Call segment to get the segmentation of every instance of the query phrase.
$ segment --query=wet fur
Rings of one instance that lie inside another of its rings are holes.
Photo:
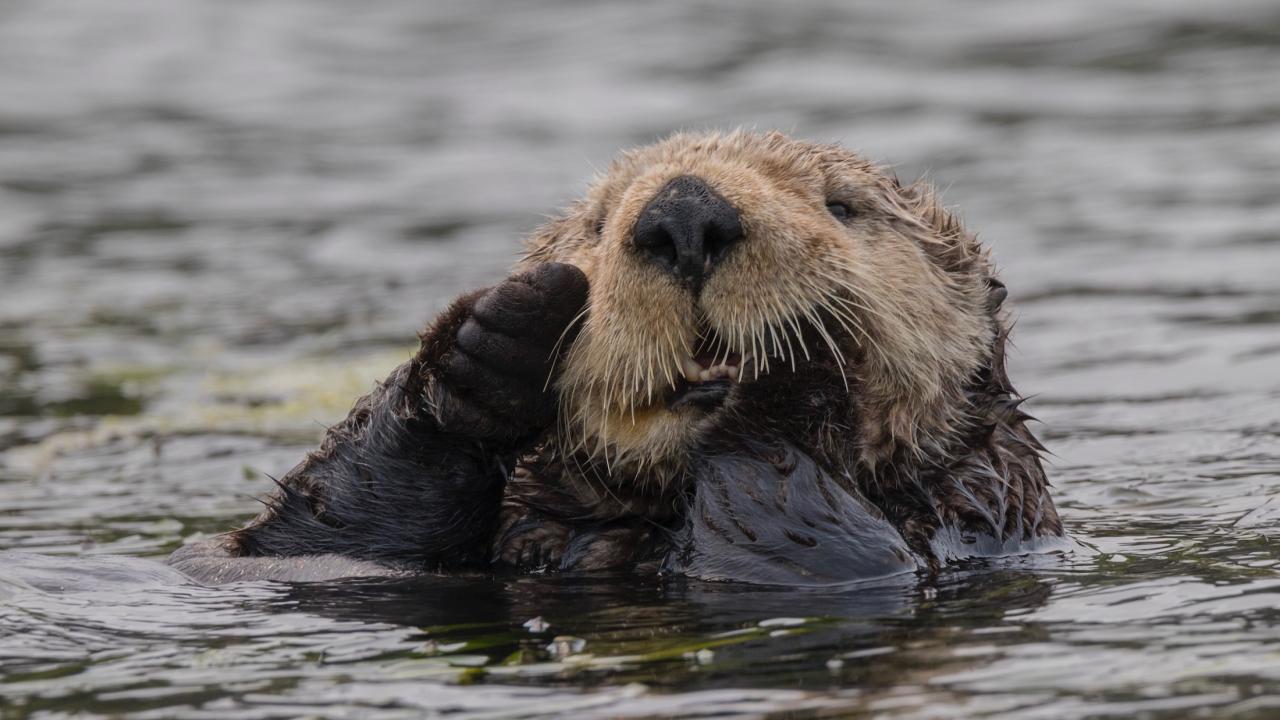
[[[581,201],[533,235],[519,272],[576,265],[590,282],[585,314],[565,302],[535,334],[558,341],[536,392],[501,365],[509,337],[475,332],[478,309],[498,319],[527,305],[480,292],[461,299],[424,334],[422,349],[327,434],[319,450],[283,478],[266,511],[248,527],[174,559],[192,574],[218,579],[238,560],[311,556],[352,558],[392,572],[499,568],[585,570],[627,566],[707,577],[781,582],[836,581],[941,564],[956,557],[1024,551],[1063,534],[1033,436],[1003,364],[1009,325],[1001,307],[1006,293],[981,245],[924,185],[902,186],[892,174],[842,148],[794,141],[778,134],[680,135],[622,156]],[[626,238],[648,198],[674,176],[701,176],[740,209],[748,238],[693,298],[633,252]],[[716,332],[729,352],[774,351],[768,373],[735,387],[719,409],[666,407],[681,355],[695,351],[700,321]],[[848,223],[834,222],[823,207],[834,197],[855,210]],[[265,569],[235,576],[294,577],[290,572]]]
[[[862,449],[853,430],[864,412],[857,387],[846,393],[834,357],[816,357],[801,369],[737,388],[727,408],[690,454],[682,478],[660,492],[610,484],[603,468],[582,457],[561,461],[552,445],[525,459],[508,485],[494,562],[524,569],[591,570],[662,561],[667,571],[711,579],[732,579],[780,583],[836,583],[921,568],[936,570],[949,561],[973,556],[1013,554],[1060,547],[1063,531],[1039,457],[1043,449],[1025,425],[1029,421],[1003,367],[1007,333],[1000,333],[989,362],[965,389],[971,418],[939,457],[924,460],[905,449],[887,463],[870,466],[857,462]],[[564,551],[579,538],[591,538],[596,551],[588,557]],[[1003,292],[994,293],[990,313],[992,323],[1000,323]],[[607,548],[596,535],[602,527],[611,531]],[[602,507],[611,508],[609,519],[593,519]]]
[[[469,308],[464,300],[444,314],[416,357],[392,373],[374,392],[360,399],[345,420],[328,430],[320,447],[278,482],[276,492],[266,501],[267,509],[248,527],[232,535],[228,542],[232,556],[290,556],[332,554],[406,568],[427,569],[467,567],[488,559],[483,548],[494,527],[504,479],[514,460],[514,442],[485,443],[470,436],[447,432],[429,410],[427,369],[448,351],[436,339],[454,334]]]

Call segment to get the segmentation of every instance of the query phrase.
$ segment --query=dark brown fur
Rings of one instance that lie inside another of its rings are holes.
[[[694,457],[752,455],[777,470],[776,493],[784,494],[798,448],[827,473],[813,482],[828,504],[836,496],[863,504],[874,516],[886,519],[925,566],[936,570],[947,561],[968,556],[1023,552],[1064,535],[1041,462],[1043,448],[1026,426],[1029,419],[1004,369],[1007,332],[998,332],[989,363],[966,390],[972,420],[936,458],[902,450],[881,466],[867,468],[856,461],[863,453],[855,426],[859,415],[856,386],[846,393],[833,358],[818,358],[795,373],[785,373],[740,388]],[[749,498],[760,506],[751,518],[733,518],[722,528],[708,518],[686,515],[698,492],[721,493],[724,479],[698,475],[696,458],[679,482],[640,488],[612,480],[603,464],[585,457],[559,458],[553,446],[547,445],[522,460],[505,491],[500,532],[495,536],[494,562],[521,569],[594,570],[662,560],[673,548],[679,550],[681,524],[702,525],[719,537],[752,536],[751,523],[773,525],[785,507]],[[793,557],[812,553],[831,536],[808,532],[791,534]],[[994,281],[990,321],[998,324],[1004,286]],[[594,545],[591,554],[566,554],[569,544],[587,536]],[[655,532],[671,541],[654,545]],[[809,579],[783,576],[777,582]]]
[[[421,350],[327,433],[320,447],[282,479],[266,510],[243,530],[174,555],[175,565],[212,581],[257,577],[294,578],[384,568],[389,572],[448,570],[593,570],[624,567],[712,578],[788,583],[840,582],[920,568],[935,569],[952,559],[1046,549],[1063,535],[1034,436],[1004,367],[1009,324],[1001,311],[1006,292],[976,239],[921,185],[907,185],[843,148],[796,142],[780,135],[681,135],[624,156],[582,201],[534,235],[522,271],[493,288],[463,296],[422,335]],[[700,179],[740,210],[746,236],[699,291],[678,285],[636,253],[630,230],[654,192],[678,176]],[[706,333],[736,352],[771,358],[773,366],[698,405],[678,404],[672,369]],[[313,573],[269,560],[310,557]],[[835,200],[849,212],[836,218],[824,208]]]

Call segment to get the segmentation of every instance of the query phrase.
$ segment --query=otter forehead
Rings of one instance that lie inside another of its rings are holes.
[[[749,174],[766,179],[780,191],[804,197],[811,197],[822,192],[823,186],[842,171],[872,171],[873,166],[842,147],[793,140],[779,133],[759,134],[737,132],[730,134],[677,134],[653,145],[623,153],[611,164],[607,174],[593,185],[590,195],[607,205],[616,205],[637,182],[641,184],[634,189],[649,191],[673,177],[683,174],[699,175],[717,185],[722,192],[734,193],[750,182]]]
[[[922,185],[901,186],[892,175],[844,148],[792,140],[782,134],[683,134],[622,154],[574,207],[531,237],[527,264],[553,260],[579,265],[591,280],[590,305],[581,333],[567,355],[561,380],[563,436],[588,451],[676,461],[709,425],[707,420],[736,395],[730,384],[754,380],[822,358],[848,393],[855,393],[866,446],[918,443],[921,432],[947,429],[962,412],[963,385],[985,362],[995,328],[987,306],[989,267],[976,242]],[[694,385],[706,385],[689,402],[676,402]]]
[[[727,134],[679,133],[653,145],[624,152],[591,185],[585,196],[551,232],[537,233],[530,243],[531,260],[556,259],[578,263],[590,277],[602,256],[610,252],[631,250],[638,243],[644,249],[653,233],[635,232],[654,229],[644,222],[667,193],[683,190],[686,196],[710,195],[723,201],[729,212],[711,214],[728,221],[709,227],[713,260],[723,259],[724,241],[716,237],[723,228],[740,229],[746,238],[759,242],[807,243],[810,250],[826,250],[846,239],[833,232],[823,207],[833,202],[848,208],[887,208],[893,205],[892,190],[897,182],[879,167],[843,147],[793,140],[779,133],[755,134],[741,131]],[[667,247],[654,254],[669,259],[676,248]]]

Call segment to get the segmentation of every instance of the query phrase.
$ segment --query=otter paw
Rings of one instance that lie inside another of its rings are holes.
[[[566,526],[556,523],[550,523],[545,527],[532,528],[513,537],[503,538],[504,542],[498,549],[493,559],[495,564],[505,566],[523,571],[554,570],[558,569],[571,533]]]
[[[458,326],[451,350],[442,359],[437,376],[449,393],[449,424],[452,429],[480,436],[522,437],[549,425],[555,420],[556,404],[552,384],[559,354],[571,342],[587,300],[588,283],[584,274],[571,264],[549,263],[513,276],[475,297],[469,316]]]

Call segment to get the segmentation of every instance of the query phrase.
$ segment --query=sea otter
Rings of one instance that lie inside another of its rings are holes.
[[[171,563],[207,583],[254,578],[298,579],[444,571],[559,571],[622,568],[719,580],[821,584],[936,568],[956,558],[1040,550],[1063,536],[1035,439],[1005,370],[1006,293],[985,250],[925,184],[901,184],[893,173],[842,147],[741,131],[725,134],[680,134],[621,155],[580,200],[531,236],[524,256],[505,282],[458,298],[421,336],[421,348],[328,432],[318,448],[280,480],[264,511],[244,528],[178,550]]]

